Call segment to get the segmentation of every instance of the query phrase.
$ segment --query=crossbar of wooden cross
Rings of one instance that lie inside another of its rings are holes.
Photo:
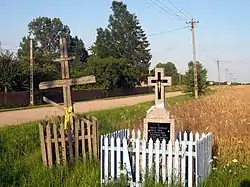
[[[63,87],[63,96],[65,111],[65,123],[66,127],[67,125],[70,121],[69,115],[74,112],[74,111],[72,103],[71,90],[70,86],[77,85],[81,85],[85,84],[94,83],[96,82],[95,76],[86,76],[78,78],[74,78],[70,79],[69,76],[69,66],[68,61],[71,60],[75,59],[75,57],[68,57],[67,51],[66,38],[60,38],[60,58],[53,61],[59,61],[61,62],[61,66],[62,80],[56,80],[44,82],[39,83],[39,89],[47,89],[52,88]],[[46,102],[49,100],[43,100]]]

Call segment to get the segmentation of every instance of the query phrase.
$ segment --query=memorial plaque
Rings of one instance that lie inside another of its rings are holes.
[[[150,138],[155,142],[158,138],[161,142],[164,138],[165,139],[167,143],[170,139],[170,128],[171,124],[169,123],[164,123],[152,122],[148,122],[148,141]]]

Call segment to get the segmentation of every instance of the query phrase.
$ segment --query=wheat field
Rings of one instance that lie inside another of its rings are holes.
[[[234,159],[236,159],[240,162],[245,163],[250,163],[250,86],[237,86],[233,87],[225,87],[221,88],[214,94],[209,97],[204,97],[198,100],[192,100],[179,104],[175,105],[170,109],[173,116],[177,121],[177,129],[183,131],[190,131],[202,133],[203,132],[212,132],[214,144],[213,151],[215,158],[218,158],[217,162],[224,163],[228,163]]]

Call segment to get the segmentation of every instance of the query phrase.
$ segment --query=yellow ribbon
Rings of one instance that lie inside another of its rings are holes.
[[[67,124],[69,123],[70,119],[70,114],[72,111],[72,107],[68,107],[70,108],[65,108],[65,118],[64,125],[64,129],[67,129]]]

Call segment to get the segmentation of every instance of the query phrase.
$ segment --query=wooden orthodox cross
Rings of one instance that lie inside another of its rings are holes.
[[[95,83],[96,81],[94,76],[88,76],[77,78],[70,79],[69,72],[69,65],[68,61],[73,59],[76,57],[68,57],[67,50],[66,38],[60,38],[60,59],[56,59],[55,61],[60,61],[61,63],[62,80],[56,80],[44,82],[39,83],[39,89],[46,89],[59,87],[63,87],[63,96],[65,111],[65,126],[67,126],[70,121],[70,119],[69,114],[74,112],[72,104],[71,90],[70,86],[75,85],[86,84],[91,83]],[[46,102],[54,105],[60,109],[55,103],[47,98],[43,97],[44,101]]]
[[[164,107],[165,105],[165,86],[171,86],[171,77],[165,77],[164,74],[164,68],[155,68],[155,76],[153,77],[148,77],[148,85],[150,86],[154,86],[155,88],[155,106],[160,105]]]

